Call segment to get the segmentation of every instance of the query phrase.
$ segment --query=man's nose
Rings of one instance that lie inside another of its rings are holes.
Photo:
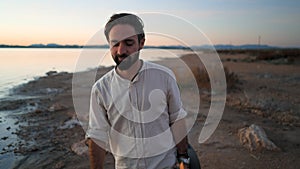
[[[118,47],[118,53],[119,55],[126,54],[126,52],[127,48],[125,44],[121,42]]]

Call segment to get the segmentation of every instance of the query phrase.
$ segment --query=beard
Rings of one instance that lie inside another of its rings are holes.
[[[130,55],[122,54],[123,55],[116,54],[113,58],[113,59],[115,62],[117,67],[121,70],[128,70],[139,58],[139,52],[140,51],[136,52]]]

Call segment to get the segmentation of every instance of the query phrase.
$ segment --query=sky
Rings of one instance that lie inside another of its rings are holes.
[[[175,37],[183,35],[191,45],[200,45],[200,35],[188,29],[193,26],[202,32],[211,44],[230,44],[234,45],[251,44],[258,44],[260,39],[260,43],[274,46],[289,47],[300,47],[300,0],[192,0],[186,1],[182,0],[178,1],[173,0],[130,0],[126,1],[116,0],[103,1],[97,0],[6,0],[0,0],[0,44],[18,45],[43,44],[53,43],[62,44],[71,44],[86,45],[93,36],[104,27],[105,23],[112,14],[125,11],[132,12],[143,16],[143,14],[155,12],[169,15],[179,20],[177,26],[172,26],[168,22],[169,20],[163,17],[156,17],[160,24],[155,24],[155,29],[168,31]],[[157,38],[157,36],[150,36],[146,44],[151,45],[177,45],[178,41],[171,40],[167,37],[163,38]],[[145,30],[151,26],[151,19],[145,23]],[[179,24],[181,20],[188,24]]]

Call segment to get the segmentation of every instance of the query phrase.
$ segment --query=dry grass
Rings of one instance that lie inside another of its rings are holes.
[[[206,69],[205,68],[205,67],[197,55],[192,54],[188,54],[181,57],[181,58],[187,65],[193,74],[196,79],[197,84],[199,89],[205,89],[210,90],[211,88],[210,79]],[[240,84],[240,81],[236,73],[230,71],[229,69],[225,67],[224,70],[226,78],[227,86],[227,91],[232,91],[236,89],[238,89],[238,84]]]
[[[300,62],[300,49],[296,49],[280,48],[275,48],[273,49],[245,49],[225,50],[218,50],[218,53],[221,54],[228,54],[232,55],[239,54],[245,54],[251,56],[251,59],[249,60],[264,61],[269,61],[278,60],[280,59],[285,61],[281,63],[294,64],[299,64]]]

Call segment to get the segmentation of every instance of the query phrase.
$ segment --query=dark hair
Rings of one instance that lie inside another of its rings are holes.
[[[144,38],[145,38],[144,29],[143,31],[144,26],[143,21],[137,16],[133,14],[127,13],[118,13],[120,14],[115,14],[111,16],[108,22],[106,23],[104,31],[105,35],[107,40],[109,40],[109,33],[113,26],[117,25],[118,24],[128,24],[132,26],[135,30],[139,41]]]

